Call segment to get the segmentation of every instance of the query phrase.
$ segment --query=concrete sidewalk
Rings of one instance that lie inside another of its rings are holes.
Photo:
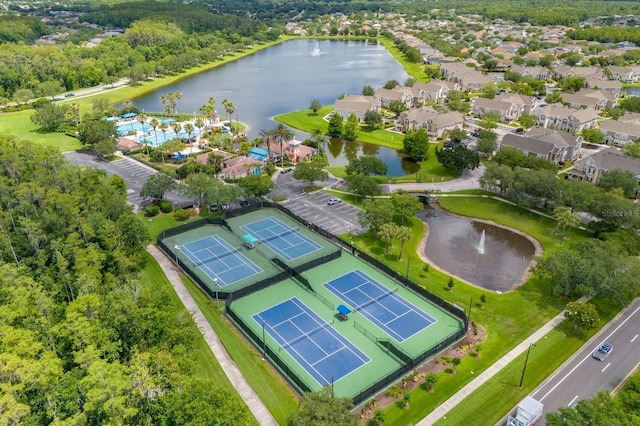
[[[530,343],[535,343],[541,339],[554,328],[564,320],[564,311],[563,311],[540,328],[496,362],[479,375],[473,380],[420,421],[416,425],[423,426],[428,426],[433,424],[437,421],[442,418],[465,398],[475,391],[482,385],[494,376],[517,357],[527,351]]]
[[[180,279],[173,263],[155,245],[148,245],[147,250],[156,260],[163,270],[186,309],[192,314],[193,319],[226,375],[237,392],[244,401],[255,418],[262,425],[277,426],[277,422],[248,383],[221,343],[218,337],[193,298]]]

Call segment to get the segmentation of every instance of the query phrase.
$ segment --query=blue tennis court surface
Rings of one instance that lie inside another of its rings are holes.
[[[331,380],[337,381],[370,361],[368,357],[339,333],[334,328],[311,310],[302,302],[294,297],[257,314],[253,315],[253,319],[264,328],[281,346],[281,350],[286,350],[322,387],[331,384]]]
[[[297,231],[297,228],[290,227],[274,217],[271,217],[241,226],[241,229],[259,239],[262,244],[263,244],[286,260],[292,260],[300,257],[322,248],[321,246]]]
[[[176,248],[187,256],[191,262],[213,280],[217,279],[217,287],[224,287],[255,274],[262,272],[262,269],[253,263],[239,251],[242,246],[235,248],[217,235],[213,235],[202,239],[185,244]]]
[[[355,311],[360,313],[397,341],[401,342],[411,337],[437,321],[436,319],[425,313],[402,297],[359,270],[354,270],[323,285],[350,306]]]

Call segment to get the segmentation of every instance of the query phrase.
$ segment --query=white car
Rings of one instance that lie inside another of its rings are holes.
[[[600,361],[604,361],[610,354],[613,348],[614,347],[610,344],[608,343],[604,343],[593,353],[592,357]]]
[[[330,198],[327,203],[329,205],[333,205],[341,203],[341,200],[336,198]]]

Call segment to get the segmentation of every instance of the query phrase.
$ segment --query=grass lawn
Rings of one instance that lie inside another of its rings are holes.
[[[415,255],[410,256],[410,260],[397,261],[399,245],[396,241],[389,255],[384,255],[384,248],[378,239],[368,234],[353,237],[355,246],[372,254],[398,271],[404,273],[408,268],[411,279],[437,295],[468,310],[471,303],[471,319],[485,329],[486,336],[480,358],[465,357],[454,375],[441,373],[434,393],[429,393],[420,388],[412,391],[411,410],[404,410],[394,405],[386,410],[387,420],[390,424],[414,424],[502,356],[562,310],[567,301],[551,296],[548,290],[550,282],[532,276],[519,290],[503,294],[498,294],[454,280],[454,288],[450,292],[447,285],[450,276],[431,267],[428,272],[423,271],[425,264]],[[551,235],[556,224],[551,220],[519,208],[495,200],[477,197],[441,197],[440,202],[442,206],[457,214],[481,217],[519,229],[530,234],[539,240],[546,251],[561,249],[558,245],[558,236]],[[409,244],[408,252],[415,253],[424,230],[424,224],[417,218],[412,218],[413,239]],[[493,406],[485,407],[482,412],[496,412],[499,419],[510,406],[504,405],[499,395],[496,395]],[[581,238],[588,238],[588,233],[574,231],[571,240],[575,241]],[[567,357],[581,344],[578,340],[572,348],[568,339]],[[556,357],[558,365],[566,358],[560,355]],[[533,387],[536,373],[532,373],[529,377]],[[482,294],[486,296],[486,304],[479,303]],[[518,392],[513,398],[516,403],[521,396]]]
[[[181,278],[196,301],[205,316],[222,342],[225,348],[255,392],[266,406],[279,424],[286,424],[286,419],[289,414],[298,409],[298,396],[271,366],[268,361],[264,361],[259,353],[224,317],[221,310],[217,309],[214,302],[190,280],[182,274]]]
[[[20,139],[27,140],[37,144],[50,146],[58,149],[62,152],[79,150],[82,146],[77,139],[62,133],[51,133],[39,131],[36,125],[32,122],[30,118],[34,113],[33,109],[27,110],[0,114],[0,133],[8,135],[13,135]]]
[[[524,366],[526,352],[521,355],[478,389],[447,414],[445,419],[438,420],[437,425],[476,425],[495,424],[506,414],[506,410],[514,407],[540,383],[556,369],[599,330],[592,330],[587,333],[581,334],[575,334],[566,323],[562,323],[540,340],[531,348],[522,389],[518,387]],[[601,320],[599,326],[603,326],[618,313],[619,309],[602,300],[591,300],[597,307]],[[477,415],[482,412],[482,416]]]

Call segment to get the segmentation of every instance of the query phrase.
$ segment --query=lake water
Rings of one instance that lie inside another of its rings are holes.
[[[333,104],[341,94],[360,94],[365,84],[377,89],[393,78],[402,84],[409,76],[379,42],[320,40],[302,39],[289,41],[257,52],[251,55],[204,72],[149,93],[132,101],[137,108],[150,112],[164,110],[159,97],[170,92],[182,91],[183,98],[177,102],[177,110],[181,113],[199,113],[200,107],[206,104],[209,96],[217,100],[217,109],[222,116],[227,116],[221,101],[227,99],[235,105],[234,121],[239,120],[249,126],[247,133],[250,139],[258,137],[260,130],[276,127],[277,123],[273,119],[275,115],[298,110],[308,110],[312,99],[318,99],[323,106]],[[391,149],[358,143],[342,143],[342,150],[329,150],[329,164],[334,165],[346,164],[348,155],[352,152],[374,151],[388,165],[389,175],[396,176],[417,171],[417,165],[403,159],[402,155]],[[300,140],[308,137],[305,133],[295,132]]]

